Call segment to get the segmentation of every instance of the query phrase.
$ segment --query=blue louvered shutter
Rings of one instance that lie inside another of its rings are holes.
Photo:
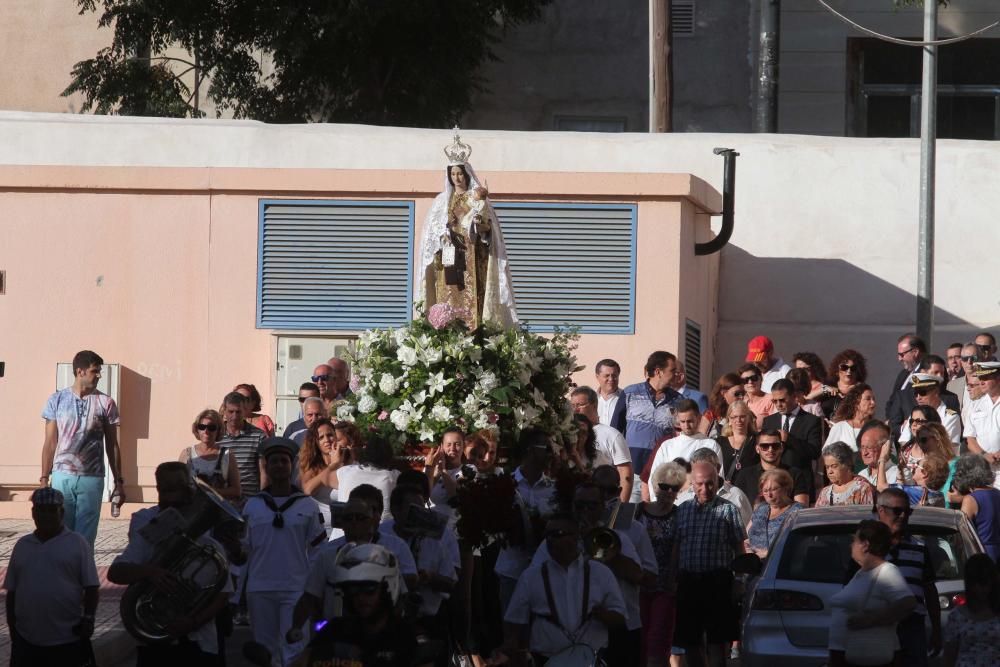
[[[519,318],[533,330],[545,331],[557,326],[577,326],[584,333],[634,333],[636,206],[625,204],[496,203],[495,207],[506,242]]]
[[[354,330],[402,325],[410,320],[412,286],[413,202],[261,200],[260,204],[257,325],[262,328],[339,330]]]

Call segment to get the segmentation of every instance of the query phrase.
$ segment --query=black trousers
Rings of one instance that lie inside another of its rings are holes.
[[[11,667],[94,667],[95,661],[91,643],[89,639],[67,644],[51,646],[40,646],[32,645],[25,640],[11,627]]]

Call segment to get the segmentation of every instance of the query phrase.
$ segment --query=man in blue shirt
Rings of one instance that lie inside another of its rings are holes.
[[[646,381],[628,386],[622,392],[611,421],[611,426],[617,429],[625,436],[632,458],[633,470],[643,470],[657,440],[674,435],[673,418],[673,409],[682,396],[669,386],[674,378],[677,367],[677,359],[672,353],[657,350],[649,356],[644,369]],[[640,485],[634,485],[632,503],[641,501]]]

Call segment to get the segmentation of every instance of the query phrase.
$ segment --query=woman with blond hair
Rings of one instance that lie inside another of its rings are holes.
[[[781,527],[792,511],[803,508],[803,505],[793,500],[794,490],[794,483],[790,474],[785,470],[779,468],[764,471],[761,475],[759,483],[762,502],[757,506],[747,527],[749,548],[761,558],[765,558]]]
[[[756,436],[758,432],[755,415],[743,400],[737,400],[727,406],[726,423],[722,430],[722,435],[715,439],[722,452],[723,478],[731,482],[737,472],[744,467],[755,465],[759,462],[759,456],[756,451]]]
[[[672,537],[676,512],[674,503],[681,488],[686,485],[687,473],[678,463],[670,462],[655,468],[650,477],[650,484],[656,488],[656,501],[641,503],[636,514],[636,520],[642,522],[650,539],[657,562],[658,572],[655,579],[644,583],[641,591],[642,649],[644,660],[641,664],[651,667],[661,667],[668,664],[673,638],[676,615],[676,560],[673,556],[676,546]]]
[[[192,424],[192,432],[198,442],[180,452],[179,460],[187,465],[193,478],[199,478],[217,491],[225,498],[231,500],[238,500],[241,496],[240,477],[235,456],[231,455],[229,448],[220,448],[218,440],[223,430],[222,418],[217,410],[207,409],[200,412]]]
[[[729,404],[739,400],[745,400],[746,393],[739,375],[735,373],[727,373],[720,377],[715,384],[709,394],[709,408],[702,416],[699,426],[698,431],[710,438],[717,438],[727,423],[726,416]]]

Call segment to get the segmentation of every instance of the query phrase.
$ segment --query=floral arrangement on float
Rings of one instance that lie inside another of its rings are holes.
[[[548,432],[557,446],[565,438],[575,438],[577,433],[567,395],[571,387],[570,375],[579,368],[574,354],[579,335],[573,330],[559,330],[547,337],[532,333],[522,326],[509,328],[487,322],[471,332],[462,317],[468,314],[446,303],[434,304],[425,316],[418,305],[419,316],[406,326],[395,329],[374,329],[362,333],[352,357],[354,401],[338,406],[337,418],[354,421],[362,430],[385,437],[401,452],[409,445],[437,443],[446,428],[457,425],[468,432],[485,429],[496,431],[501,448],[514,444],[523,427],[536,426]]]

